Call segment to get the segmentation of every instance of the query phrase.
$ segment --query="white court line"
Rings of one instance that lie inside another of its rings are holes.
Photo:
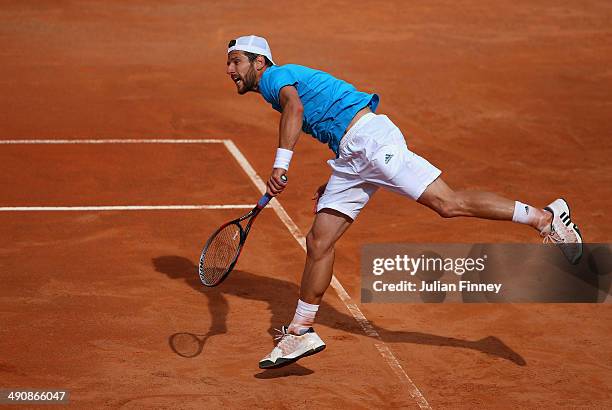
[[[402,383],[406,385],[411,396],[416,402],[419,407],[423,409],[432,409],[423,395],[402,367],[397,359],[384,341],[355,303],[352,300],[342,285],[334,275],[331,284],[340,298],[352,315],[362,328],[365,334],[378,340],[375,346],[386,362]],[[224,144],[246,173],[257,188],[262,194],[266,192],[266,185],[234,143],[230,140],[223,140]],[[300,246],[306,251],[306,239],[298,227],[284,209],[278,200],[274,199],[270,204],[281,220],[286,226]]]
[[[197,144],[220,143],[225,141],[221,139],[18,139],[14,140],[0,140],[0,145],[43,144]]]
[[[130,211],[153,210],[188,210],[231,209],[250,209],[255,207],[255,204],[248,204],[244,205],[164,205],[148,206],[144,205],[112,206],[29,206],[7,207],[0,207],[0,212],[17,212],[40,211]]]
[[[130,211],[153,210],[194,210],[217,209],[248,209],[253,208],[255,204],[250,205],[178,205],[140,206],[49,206],[42,207],[32,206],[4,207],[0,207],[0,212],[57,211]],[[57,144],[198,144],[223,143],[224,140],[218,139],[16,139],[12,140],[0,140],[0,144],[4,145],[41,144],[48,144],[52,145]]]

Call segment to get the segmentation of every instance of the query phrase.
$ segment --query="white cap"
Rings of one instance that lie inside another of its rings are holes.
[[[228,48],[228,54],[232,51],[237,50],[249,52],[265,56],[274,64],[275,64],[272,58],[271,50],[266,39],[265,38],[253,35],[243,36],[231,41],[230,42]]]

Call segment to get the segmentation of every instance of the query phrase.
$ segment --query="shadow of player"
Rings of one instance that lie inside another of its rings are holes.
[[[172,350],[183,357],[195,357],[200,353],[206,339],[215,335],[226,333],[227,329],[226,319],[230,308],[224,295],[232,295],[251,300],[268,302],[272,315],[270,323],[269,334],[274,335],[273,327],[284,323],[294,315],[295,299],[299,290],[296,284],[286,281],[257,275],[244,271],[234,271],[221,287],[206,288],[200,282],[197,272],[197,266],[189,259],[179,256],[160,256],[152,260],[155,270],[171,278],[185,282],[192,289],[205,295],[212,322],[208,332],[202,335],[196,335],[188,333],[176,333],[169,336],[169,342]],[[505,344],[499,338],[491,336],[475,341],[471,341],[417,332],[388,330],[372,324],[384,341],[409,343],[470,349],[507,360],[521,366],[527,365],[525,359]],[[364,333],[352,317],[337,310],[323,300],[320,312],[317,316],[317,324],[360,335]],[[182,351],[180,347],[175,345],[178,335],[188,335],[184,337],[198,339],[200,344],[188,351]],[[278,372],[280,378],[289,375],[301,375],[306,371],[290,366],[287,373]],[[261,372],[258,378],[271,378],[274,373],[264,377]]]

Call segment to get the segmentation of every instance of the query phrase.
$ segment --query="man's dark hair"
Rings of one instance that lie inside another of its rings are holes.
[[[242,52],[248,57],[250,63],[252,63],[260,54],[253,53],[245,51]],[[265,60],[265,65],[269,67],[269,66],[273,66],[273,63],[265,56],[263,56]]]
[[[238,50],[243,52],[247,57],[248,58],[250,63],[252,63],[260,54],[253,53],[241,50]],[[262,56],[264,57],[266,66],[273,66],[273,64],[266,56]],[[230,48],[236,45],[236,40],[234,39],[229,42],[228,47],[229,48]]]

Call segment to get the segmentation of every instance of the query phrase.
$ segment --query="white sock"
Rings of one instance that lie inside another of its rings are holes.
[[[511,221],[522,224],[533,225],[538,218],[539,214],[539,210],[529,205],[522,203],[518,201],[515,201],[514,213]]]
[[[298,300],[298,302],[294,317],[289,327],[289,331],[299,335],[303,334],[313,325],[317,311],[318,311],[319,305],[310,304],[302,301],[303,300]]]

